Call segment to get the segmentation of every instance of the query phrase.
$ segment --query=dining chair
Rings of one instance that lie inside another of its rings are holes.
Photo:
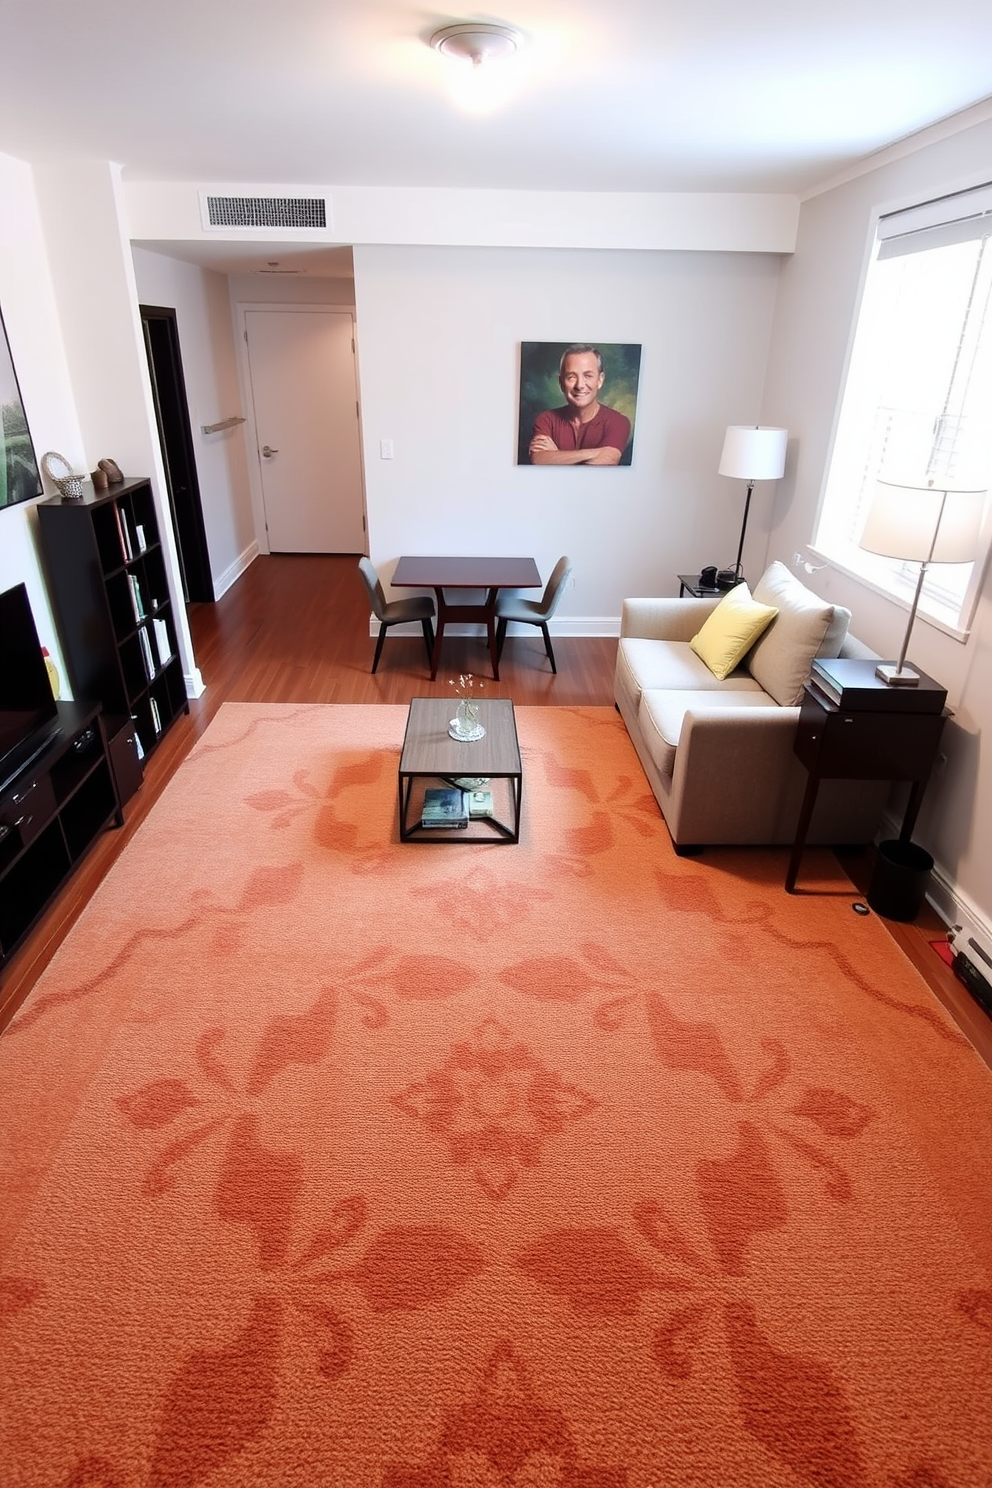
[[[542,596],[539,600],[531,600],[510,592],[499,594],[496,601],[495,612],[497,619],[497,656],[501,656],[508,623],[512,621],[538,626],[542,630],[546,651],[554,674],[557,670],[548,624],[557,607],[571,571],[571,562],[568,556],[562,556],[555,565]]]
[[[375,673],[378,666],[386,633],[390,627],[404,622],[417,621],[421,624],[429,662],[432,655],[434,640],[433,620],[435,613],[435,602],[431,596],[417,596],[394,601],[387,601],[377,571],[369,559],[363,556],[359,560],[359,570],[366,585],[374,614],[381,621],[371,672]]]

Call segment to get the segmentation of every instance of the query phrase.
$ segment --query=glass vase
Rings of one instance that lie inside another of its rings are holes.
[[[463,698],[458,701],[455,717],[451,724],[449,731],[455,738],[463,742],[473,742],[485,736],[485,730],[480,720],[479,704],[473,699]]]

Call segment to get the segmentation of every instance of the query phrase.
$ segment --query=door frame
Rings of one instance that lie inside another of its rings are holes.
[[[316,313],[346,316],[350,320],[355,367],[359,452],[360,493],[366,557],[369,552],[369,545],[363,428],[355,309],[348,305],[301,301],[283,302],[238,301],[235,306],[237,330],[237,348],[236,355],[242,403],[246,416],[244,432],[252,510],[258,551],[264,555],[270,552],[260,468],[260,447],[253,402],[246,315],[258,311],[286,314],[301,313]]]
[[[159,443],[183,589],[183,603],[215,602],[215,596],[182,360],[176,308],[139,304],[139,308]],[[177,491],[176,473],[181,475],[181,491]]]

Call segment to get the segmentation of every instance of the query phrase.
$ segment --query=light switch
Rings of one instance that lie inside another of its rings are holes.
[[[390,460],[394,458],[393,439],[380,439],[380,457],[384,460]]]

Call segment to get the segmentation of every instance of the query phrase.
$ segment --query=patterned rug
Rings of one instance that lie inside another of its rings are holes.
[[[873,1488],[989,1488],[992,1474],[992,1078],[875,917],[852,914],[853,891],[826,852],[803,863],[822,891],[791,898],[782,889],[787,853],[728,850],[677,859],[618,716],[612,709],[519,709],[525,777],[521,844],[399,844],[396,772],[405,708],[227,704],[191,753],[0,1042],[2,1221],[1,1488]]]

